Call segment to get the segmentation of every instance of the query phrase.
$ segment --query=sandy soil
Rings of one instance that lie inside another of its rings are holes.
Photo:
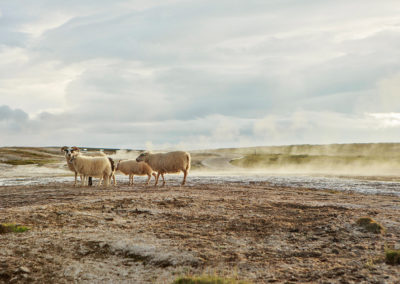
[[[189,183],[188,187],[168,186],[164,188],[145,187],[137,184],[133,189],[125,184],[105,189],[73,187],[71,183],[53,183],[41,186],[18,186],[0,187],[0,223],[15,223],[31,226],[31,230],[24,233],[0,234],[0,282],[21,283],[67,283],[71,282],[86,283],[112,282],[125,283],[170,283],[180,275],[209,273],[249,280],[255,283],[400,283],[400,267],[385,264],[383,258],[385,245],[399,247],[400,225],[400,198],[391,196],[380,196],[328,191],[274,187],[266,183],[254,183],[247,185],[236,183],[194,185]],[[387,228],[384,234],[368,233],[355,224],[357,218],[368,215]]]

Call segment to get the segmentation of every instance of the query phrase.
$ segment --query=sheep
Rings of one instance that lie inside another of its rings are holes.
[[[105,184],[106,188],[109,184],[112,173],[112,166],[110,160],[106,156],[102,157],[91,157],[85,156],[79,153],[78,153],[71,156],[70,163],[72,163],[76,171],[83,176],[82,182],[82,186],[86,185],[86,181],[89,176],[98,177],[100,178],[99,182],[96,186],[100,186],[103,179],[105,180]]]
[[[61,152],[64,152],[67,163],[68,169],[75,173],[74,187],[75,185],[76,187],[77,180],[77,176],[78,174],[70,160],[72,156],[78,153],[80,153],[80,149],[77,147],[75,146],[71,147],[65,146],[61,148]],[[94,156],[92,157],[101,156],[107,156],[102,152],[86,152],[85,155],[88,156]],[[89,177],[89,184],[91,187],[92,183],[92,177]],[[113,176],[114,182],[115,185],[115,176]],[[81,179],[82,181],[82,175],[80,175]]]
[[[162,153],[154,154],[147,152],[140,154],[136,159],[137,162],[143,161],[147,163],[157,174],[155,184],[156,187],[157,185],[160,174],[164,180],[162,186],[166,185],[165,184],[164,173],[179,173],[181,170],[184,174],[183,180],[181,184],[182,186],[185,184],[187,175],[190,169],[191,157],[189,153],[182,151],[173,151],[175,152]]]
[[[67,165],[70,171],[74,172],[75,174],[74,186],[76,186],[77,180],[77,176],[78,174],[73,165],[70,161],[72,155],[78,152],[79,152],[79,148],[75,147],[71,147],[65,146],[61,148],[61,152],[64,152],[67,163]],[[81,178],[82,181],[82,176],[80,176]]]
[[[129,175],[129,185],[133,185],[134,175],[147,175],[148,177],[146,184],[147,185],[149,184],[152,174],[156,179],[156,175],[148,164],[144,162],[138,162],[135,160],[120,160],[117,164],[115,171],[120,171],[126,175]]]

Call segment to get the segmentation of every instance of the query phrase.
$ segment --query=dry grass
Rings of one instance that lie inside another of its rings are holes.
[[[216,276],[187,276],[179,278],[172,283],[174,284],[251,284],[251,282],[229,278],[224,278]]]
[[[369,217],[363,217],[359,219],[358,219],[356,223],[359,226],[363,228],[367,231],[369,232],[378,234],[383,233],[385,229],[384,228],[381,224],[378,223],[373,219]]]

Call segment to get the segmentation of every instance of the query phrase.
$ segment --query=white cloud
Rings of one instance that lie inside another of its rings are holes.
[[[383,5],[375,1],[339,1],[333,2],[299,1],[189,1],[181,0],[159,1],[75,1],[9,2],[0,4],[0,101],[11,110],[20,110],[26,115],[24,120],[3,120],[1,126],[6,136],[0,144],[12,144],[24,141],[37,145],[76,144],[91,146],[98,144],[113,147],[186,147],[193,148],[274,144],[386,141],[398,140],[396,114],[400,112],[400,52],[397,47],[400,43],[400,8],[396,1],[388,1]]]
[[[378,91],[379,99],[383,111],[389,111],[387,112],[396,111],[400,111],[400,75],[399,73],[390,76],[378,82]],[[388,114],[392,116],[392,113]]]
[[[379,128],[399,128],[400,126],[400,113],[373,113],[369,115],[376,119],[379,124]]]

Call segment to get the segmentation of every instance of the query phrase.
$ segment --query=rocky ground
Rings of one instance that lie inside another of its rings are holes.
[[[88,283],[98,282],[139,283],[170,283],[179,276],[189,274],[193,275],[212,274],[251,281],[255,283],[400,283],[400,267],[386,264],[384,258],[384,246],[398,247],[400,236],[400,197],[368,195],[330,191],[275,187],[265,182],[247,184],[230,182],[215,184],[204,181],[200,184],[191,184],[190,179],[187,187],[169,186],[162,188],[146,187],[137,183],[134,188],[124,184],[105,189],[75,187],[69,182],[56,182],[45,185],[0,187],[0,223],[15,223],[28,226],[32,229],[23,233],[12,233],[0,234],[0,282],[11,283],[67,283],[71,282]],[[383,234],[369,233],[355,223],[361,216],[370,216],[386,228]]]

